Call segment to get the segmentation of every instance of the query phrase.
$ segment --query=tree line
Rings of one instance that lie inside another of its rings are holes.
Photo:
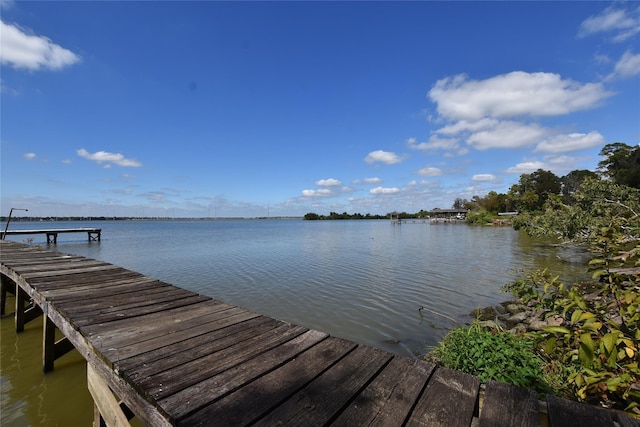
[[[604,145],[599,154],[604,158],[599,163],[596,171],[582,170],[573,170],[561,178],[550,171],[540,169],[528,174],[522,174],[516,184],[512,185],[507,193],[490,192],[483,197],[476,195],[470,200],[462,198],[455,198],[452,209],[468,209],[467,222],[480,223],[488,222],[500,212],[512,212],[529,213],[541,211],[549,199],[553,198],[565,204],[575,204],[575,193],[583,182],[588,179],[604,179],[613,183],[633,188],[640,188],[640,146],[630,146],[621,142]],[[355,214],[330,212],[328,216],[315,213],[306,213],[304,220],[386,219],[390,217],[390,213],[379,215],[353,213]],[[433,215],[431,211],[421,210],[415,213],[397,213],[401,219],[424,218]]]
[[[516,211],[522,213],[529,213],[540,212],[548,201],[552,198],[556,201],[568,205],[576,204],[575,193],[587,179],[602,179],[620,185],[633,188],[640,188],[640,146],[630,146],[621,142],[604,145],[600,153],[603,158],[599,163],[596,171],[582,170],[573,170],[564,176],[560,177],[547,170],[539,169],[529,174],[522,174],[518,182],[512,186],[506,194],[492,191],[483,197],[475,196],[470,200],[458,198],[453,203],[453,208],[464,208],[473,212],[468,216],[468,222],[484,222],[501,212]]]

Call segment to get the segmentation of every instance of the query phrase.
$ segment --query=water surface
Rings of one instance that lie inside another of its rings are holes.
[[[475,227],[417,221],[396,225],[383,221],[224,220],[211,221],[113,221],[73,223],[12,223],[10,228],[102,227],[102,242],[86,243],[86,234],[59,235],[57,245],[47,245],[45,236],[11,236],[11,240],[39,244],[62,252],[78,254],[110,262],[211,297],[280,319],[411,357],[419,357],[451,328],[471,320],[468,315],[471,310],[499,303],[510,297],[501,292],[502,285],[515,279],[519,270],[547,268],[569,279],[584,275],[581,252],[537,241],[507,227]],[[24,421],[25,414],[41,413],[44,391],[31,389],[34,385],[45,383],[48,390],[63,369],[70,374],[60,375],[78,387],[86,387],[82,361],[78,360],[61,370],[57,361],[54,375],[42,376],[39,364],[25,377],[20,367],[9,361],[23,358],[23,352],[40,354],[40,337],[29,340],[29,334],[39,335],[39,328],[18,336],[12,331],[12,320],[2,319],[2,426],[6,415]],[[54,418],[47,408],[44,415],[30,415],[26,424],[22,422],[14,425],[69,425]]]

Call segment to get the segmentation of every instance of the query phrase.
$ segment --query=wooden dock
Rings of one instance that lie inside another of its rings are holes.
[[[69,228],[67,229],[43,229],[21,230],[8,230],[3,233],[3,241],[6,236],[15,235],[22,235],[45,234],[47,239],[47,244],[57,244],[57,240],[58,234],[71,233],[87,233],[88,241],[90,242],[94,241],[101,242],[101,228]]]
[[[636,421],[621,414],[549,396],[545,404],[540,404],[533,392],[490,381],[482,393],[479,378],[331,336],[322,332],[286,323],[188,291],[105,262],[46,250],[14,242],[0,241],[0,270],[2,274],[2,307],[4,311],[6,292],[16,292],[15,328],[20,331],[29,320],[43,313],[43,369],[52,370],[55,358],[74,348],[86,358],[88,387],[95,401],[96,423],[105,422],[107,426],[126,426],[133,415],[149,426],[245,425],[338,426],[376,425],[381,426],[640,426]],[[55,328],[61,330],[65,338],[55,342]]]

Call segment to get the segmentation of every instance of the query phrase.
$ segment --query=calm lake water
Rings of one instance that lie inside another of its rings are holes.
[[[103,229],[101,243],[86,243],[86,234],[58,235],[58,244],[48,248],[107,261],[184,288],[266,315],[400,354],[419,357],[440,340],[449,329],[472,320],[469,314],[473,309],[496,304],[510,297],[500,291],[502,285],[515,279],[519,271],[547,268],[570,281],[584,276],[584,255],[579,250],[558,247],[526,236],[508,227],[475,227],[417,221],[394,225],[386,221],[223,220],[208,221],[127,221],[35,223],[11,223],[11,229],[42,228],[99,227]],[[92,416],[91,398],[86,390],[86,371],[82,358],[74,351],[57,362],[55,371],[45,376],[41,372],[41,325],[29,324],[23,334],[15,335],[12,318],[6,316],[2,321],[2,346],[0,370],[1,400],[0,414],[2,426],[90,424]],[[45,235],[8,237],[20,243],[32,237],[32,243],[47,246]]]

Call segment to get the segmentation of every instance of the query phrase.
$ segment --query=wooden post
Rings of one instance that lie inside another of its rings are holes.
[[[54,361],[61,357],[70,351],[74,349],[73,344],[65,337],[55,342],[55,334],[57,327],[49,317],[45,316],[43,323],[43,371],[46,373],[54,370]]]
[[[15,291],[16,285],[11,279],[4,275],[0,275],[0,316],[4,316],[6,313],[6,306],[7,294],[11,293],[15,295]]]
[[[23,289],[16,285],[16,301],[15,322],[16,332],[24,332],[24,325],[37,318],[42,314],[42,309],[35,304],[25,309],[29,296]]]
[[[55,332],[56,328],[54,323],[50,320],[47,315],[43,320],[43,370],[45,373],[53,371],[54,367],[55,353]]]
[[[28,296],[24,290],[18,286],[16,288],[16,297],[15,320],[15,328],[18,333],[24,331],[25,317],[25,303]]]
[[[88,388],[94,400],[94,427],[98,427],[104,425],[108,427],[131,427],[127,415],[124,413],[120,404],[116,399],[109,387],[94,369],[91,364],[87,364],[87,378]]]

